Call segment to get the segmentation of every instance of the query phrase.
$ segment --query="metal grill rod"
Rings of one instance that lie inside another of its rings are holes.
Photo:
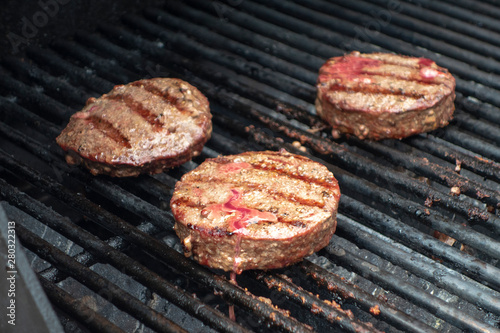
[[[101,74],[99,76],[104,77],[114,84],[122,84],[137,80],[141,78],[140,76],[120,66],[113,60],[103,58],[90,52],[86,49],[75,43],[70,41],[56,41],[50,45],[54,50],[67,56],[72,57],[83,63],[92,63],[93,70],[94,69]]]
[[[487,300],[481,306],[498,313],[498,301],[499,297],[491,296],[490,292],[495,292],[472,280],[464,281],[464,277],[450,269],[436,263],[434,259],[429,259],[420,254],[414,253],[424,259],[426,267],[418,267],[422,263],[418,260],[411,260],[412,257],[405,253],[398,252],[396,248],[389,250],[389,243],[376,243],[368,248],[375,253],[381,253],[383,257],[388,255],[387,251],[394,251],[390,257],[394,259],[394,263],[406,268],[415,274],[420,275],[425,279],[433,282],[447,290],[451,290],[476,305],[478,301],[484,301],[476,298],[477,294],[486,295]],[[440,308],[438,315],[442,318],[447,318],[461,327],[489,326],[473,318],[472,323],[468,321],[469,317],[459,312],[453,307],[436,297],[427,298],[422,294],[422,290],[400,280],[393,282],[394,276],[382,285],[404,297],[417,301],[425,307]],[[387,234],[389,226],[394,230],[394,235],[411,235],[415,242],[417,248],[428,245],[428,249],[439,254],[450,255],[450,252],[459,257],[450,260],[455,263],[460,262],[465,253],[448,246],[434,238],[407,227],[402,223],[395,220],[390,223],[381,222],[382,227]],[[367,206],[350,199],[344,193],[340,209],[344,210],[343,205],[346,200],[356,203],[357,207],[348,207],[346,211],[366,212],[369,220],[378,213],[382,217],[374,221],[371,226],[377,228],[379,221],[386,221],[391,218]],[[362,259],[362,254],[355,254],[351,252],[361,260],[357,270],[363,276],[372,277],[366,272],[371,266]],[[335,236],[329,246],[347,242]],[[469,257],[470,263],[477,264],[477,258]],[[344,219],[341,225],[349,225],[340,213],[338,217]],[[357,229],[349,237],[357,239]],[[367,236],[362,239],[370,241],[374,237]],[[341,262],[348,265],[350,258],[348,258]],[[283,145],[279,145],[271,149],[281,149]],[[386,274],[381,280],[387,279],[390,273]],[[440,267],[432,269],[433,264]],[[447,274],[438,273],[445,270]],[[341,256],[345,256],[341,249]],[[490,265],[490,269],[497,269]],[[482,264],[477,267],[481,270]],[[339,225],[340,230],[345,229]],[[337,175],[339,170],[335,170]],[[493,275],[498,276],[498,273]]]
[[[69,277],[63,272],[54,267],[50,267],[39,272],[38,271],[39,276],[53,283],[57,283]],[[99,259],[87,251],[83,251],[72,257],[73,259],[82,264],[88,267],[100,262]],[[122,251],[126,251],[131,245],[125,241],[121,237],[115,236],[106,240],[106,243],[115,249]],[[140,230],[151,235],[153,235],[159,232],[159,229],[150,223],[145,222],[136,227]]]
[[[498,281],[499,269],[484,262],[479,263],[477,258],[451,247],[432,237],[416,230],[395,219],[388,216],[375,209],[355,200],[349,198],[349,193],[344,193],[340,202],[340,211],[356,212],[363,221],[376,229],[381,229],[384,233],[392,235],[398,240],[409,244],[416,249],[423,249],[441,258],[446,258],[449,262],[454,264],[454,269],[462,269],[464,274],[486,273],[490,284],[500,290]],[[446,282],[446,279],[436,280],[432,268],[426,267],[422,269],[418,267],[419,261],[409,261],[405,267],[412,272],[436,283],[446,289],[454,291],[475,304],[484,300],[482,306],[496,313],[500,310],[499,296],[486,296],[490,293],[497,293],[489,288],[484,298],[476,299],[477,293],[467,291],[486,288],[472,280],[468,280],[467,285],[462,285],[464,279],[460,277],[449,283],[439,284]],[[360,180],[331,165],[326,164],[328,168],[332,170],[341,183],[347,184],[344,188],[361,188],[365,190],[371,187],[365,181]],[[399,265],[401,258],[411,258],[404,254],[400,254],[393,257]],[[376,252],[387,248],[378,244],[371,249]],[[421,256],[433,265],[437,264],[434,259],[428,259]],[[283,148],[278,145],[275,149]],[[383,256],[389,255],[385,251]],[[485,264],[488,269],[483,270]],[[478,278],[483,281],[484,276]],[[462,281],[459,285],[456,281]],[[478,235],[478,239],[483,238]],[[443,265],[440,269],[445,269]],[[392,201],[388,200],[386,204]]]
[[[75,226],[65,226],[51,220],[46,222],[47,217],[42,219],[50,226],[61,232],[65,235],[73,239],[78,243],[88,249],[93,244],[87,244],[86,239],[91,237],[93,235],[88,235],[85,231]],[[128,272],[133,263],[128,263],[123,258],[114,260],[112,251],[108,248],[104,248],[98,252],[100,252],[99,258],[105,258],[113,263],[113,265],[122,269],[123,271]],[[343,326],[347,325],[351,320],[345,317],[340,311],[337,316],[344,316],[344,320],[340,321]],[[363,323],[353,320],[353,324],[357,327],[363,327]],[[39,218],[41,217],[39,209],[35,209],[32,213],[36,213]],[[17,196],[10,194],[5,197],[14,198]],[[116,192],[116,188],[114,188],[110,193],[116,196],[113,192]],[[147,270],[144,268],[137,268],[142,272]],[[139,278],[133,274],[139,281],[143,282],[141,278]],[[146,285],[151,285],[151,281],[147,281]],[[329,313],[335,312],[335,309],[331,309]],[[95,244],[94,247],[91,251],[95,253]],[[122,198],[118,201],[123,201],[123,196]],[[74,238],[79,236],[78,240]],[[105,192],[108,189],[104,188]],[[48,214],[51,216],[54,214]]]
[[[355,333],[362,331],[379,333],[381,332],[355,318],[350,318],[353,316],[344,311],[339,306],[338,308],[332,303],[328,303],[313,296],[310,292],[306,291],[292,283],[275,275],[265,274],[263,273],[257,276],[257,279],[264,282],[270,289],[277,290],[282,293],[289,295],[289,298],[295,303],[307,308],[313,313],[340,327],[342,331]]]
[[[482,185],[475,183],[477,184],[473,184],[473,185],[476,189],[481,191],[482,194],[485,189],[481,187],[483,186]],[[448,174],[447,176],[451,178],[457,178],[457,175],[449,173]],[[474,191],[469,191],[469,193],[468,194],[473,196],[478,192]],[[392,156],[392,151],[388,152],[389,157],[390,156]],[[487,193],[485,194],[490,195],[495,195],[497,194]],[[490,204],[494,205],[497,203],[493,202]],[[456,179],[456,183],[458,181],[460,181],[460,179]],[[149,31],[151,31],[151,28],[149,28]],[[463,184],[463,180],[462,178],[462,182]],[[386,149],[388,148],[383,148]],[[144,28],[144,25],[143,26]]]
[[[352,139],[360,146],[367,150],[383,156],[396,165],[402,166],[409,170],[450,187],[455,186],[459,186],[462,193],[486,203],[494,207],[500,207],[500,193],[493,188],[460,175],[450,168],[435,163],[431,163],[426,157],[414,157],[408,160],[408,155],[398,150],[380,143],[356,140]]]
[[[33,128],[50,136],[55,138],[60,132],[60,130],[50,122],[40,116],[29,111],[15,103],[9,100],[4,97],[0,96],[0,110],[1,114],[7,118],[21,120],[27,122]]]
[[[49,193],[84,213],[100,225],[158,257],[190,278],[209,288],[214,288],[221,291],[228,300],[253,312],[268,322],[269,325],[289,332],[308,332],[308,328],[294,319],[285,316],[271,306],[246,293],[226,280],[198,266],[191,261],[159,241],[144,233],[122,220],[83,198],[70,193],[67,189],[55,183],[48,178],[13,161],[9,162],[17,164],[13,169],[31,182],[43,188]],[[8,160],[0,154],[4,166],[9,164]]]
[[[254,53],[258,53],[265,49],[267,54],[277,57],[282,61],[289,61],[300,66],[302,68],[315,71],[324,61],[323,59],[314,54],[308,53],[295,48],[289,44],[284,44],[278,40],[269,38],[240,27],[229,22],[222,21],[195,8],[186,6],[185,4],[177,4],[166,2],[165,10],[153,9],[146,9],[144,13],[148,17],[157,17],[161,23],[169,26],[173,29],[178,30],[182,25],[186,34],[202,36],[211,40],[216,40],[225,41],[224,46],[228,42],[233,41],[241,43],[243,45],[249,45],[254,49]],[[210,26],[216,33],[209,31],[200,29],[201,26]],[[186,19],[178,19],[178,12],[185,13]],[[183,21],[197,22],[187,26],[183,22]],[[340,50],[330,50],[338,54]],[[257,25],[260,21],[256,20],[253,25]],[[126,20],[132,22],[134,20]]]
[[[237,31],[243,30],[236,25],[228,24],[236,21],[239,26],[243,26],[250,31],[254,32],[298,49],[312,49],[316,50],[315,56],[323,58],[329,57],[335,54],[342,54],[344,51],[334,46],[340,44],[335,42],[329,43],[322,43],[312,38],[307,37],[302,34],[296,33],[272,23],[267,22],[261,19],[259,15],[252,16],[240,10],[231,10],[224,16],[219,16],[216,21],[210,18],[215,16],[207,14],[214,14],[213,6],[205,1],[186,1],[173,7],[171,3],[167,3],[163,10],[168,9],[169,14],[179,12],[178,8],[186,8],[181,11],[191,16],[192,20],[198,23],[202,23],[215,29],[219,32],[223,33],[225,28],[237,29],[235,34],[233,31],[226,35],[241,40],[241,37],[237,35]],[[194,5],[187,10],[186,4],[188,2]],[[245,7],[245,3],[240,3],[237,8]],[[249,4],[254,8],[260,5]],[[273,53],[273,47],[269,50]],[[333,34],[329,30],[328,34]],[[203,12],[197,9],[203,9]],[[275,18],[275,21],[280,18]],[[224,29],[219,28],[224,26]]]
[[[303,34],[312,39],[317,40],[327,45],[337,45],[342,54],[349,49],[355,49],[364,52],[383,52],[388,50],[380,46],[365,41],[360,39],[354,40],[350,37],[346,37],[346,31],[343,26],[339,26],[339,29],[330,29],[287,15],[281,11],[276,11],[271,8],[266,7],[267,3],[259,4],[254,2],[250,3],[243,2],[238,5],[243,11],[251,14],[255,17],[279,26],[285,29],[299,34]],[[196,6],[202,6],[201,1],[195,1]],[[307,46],[305,43],[303,46]]]
[[[317,282],[319,284],[335,291],[338,287],[346,284],[345,281],[340,280],[338,276],[319,267],[305,260],[301,265],[301,269],[307,274],[312,276]],[[435,305],[446,308],[444,311],[448,316],[447,320],[454,323],[458,327],[462,329],[475,329],[482,326],[489,329],[492,327],[483,324],[475,318],[463,313],[460,313],[446,302],[441,300],[437,299]],[[370,296],[364,305],[365,307],[370,308],[376,303],[379,307],[381,317],[385,315],[390,317],[399,315],[391,308],[393,307],[385,308],[387,304],[378,300],[378,298],[372,295],[367,295]],[[401,326],[401,329],[405,331],[434,331],[434,328],[424,327],[420,327],[419,324],[409,321],[404,321],[404,324],[410,326]],[[349,297],[352,297],[357,300],[358,300],[364,296],[359,294],[358,289],[352,286],[349,290],[350,296],[346,296],[346,301],[349,301]],[[367,261],[364,265],[370,265]],[[427,300],[426,309],[429,304]],[[430,312],[434,314],[436,312]]]
[[[94,92],[98,94],[103,94],[109,92],[114,86],[114,84],[107,80],[95,75],[94,71],[85,69],[76,65],[70,63],[64,60],[55,52],[49,49],[43,49],[36,47],[29,47],[26,51],[31,58],[49,68],[53,71],[64,74],[73,82],[84,85],[90,92]],[[64,118],[68,119],[69,117]]]
[[[441,12],[448,16],[455,17],[465,22],[478,21],[482,23],[482,25],[489,29],[496,31],[500,31],[500,25],[498,24],[498,20],[490,16],[491,15],[497,13],[495,16],[499,17],[497,8],[489,6],[480,1],[468,2],[458,0],[454,1],[438,2],[430,0],[419,0],[419,3],[426,8],[429,8],[437,12]],[[471,17],[471,11],[475,13]]]
[[[25,77],[32,83],[42,86],[45,94],[49,95],[53,98],[63,102],[72,106],[80,105],[84,104],[88,97],[84,92],[78,90],[67,82],[56,77],[38,67],[23,61],[16,57],[8,56],[0,60],[5,68],[7,68],[18,76]],[[24,95],[17,95],[22,97]]]
[[[492,160],[486,160],[483,158],[476,155],[472,154],[461,147],[451,143],[432,135],[427,135],[425,136],[416,136],[407,140],[408,143],[420,150],[430,153],[447,162],[456,164],[458,159],[461,165],[461,168],[469,170],[484,177],[500,182],[500,165]]]
[[[368,39],[372,42],[389,50],[400,53],[431,58],[441,64],[446,64],[450,71],[464,79],[475,81],[497,89],[500,89],[500,81],[497,75],[479,70],[473,66],[453,58],[435,53],[430,50],[420,48],[416,48],[411,44],[381,33],[371,35]],[[329,12],[329,8],[323,8],[322,5],[328,6],[328,3],[321,3],[317,6],[307,7],[300,5],[300,2],[283,2],[272,0],[254,0],[257,2],[262,3],[276,11],[287,14],[292,17],[300,18],[302,20],[314,23],[317,26],[328,27],[336,31],[340,31],[351,37],[355,37],[355,32],[364,27],[350,21],[337,18],[333,21],[331,16],[323,13]],[[288,28],[294,31],[297,29],[292,25],[293,20],[289,18],[289,24]],[[457,90],[461,87],[462,81],[457,80]],[[307,29],[306,34],[311,32]],[[349,49],[356,49],[350,46]]]
[[[435,316],[446,320],[456,326],[477,331],[483,331],[500,332],[499,330],[465,314],[461,311],[449,306],[447,303],[437,297],[422,292],[420,288],[414,286],[404,281],[394,277],[394,275],[379,267],[372,265],[361,257],[359,257],[349,251],[349,246],[334,234],[333,241],[325,248],[329,255],[334,261],[351,268],[358,273],[368,279],[375,282],[384,288],[394,291],[399,294],[403,295],[414,303],[431,310]]]
[[[445,29],[411,17],[393,10],[390,14],[390,24],[380,24],[380,32],[396,38],[410,42],[415,46],[420,46],[465,62],[474,65],[486,71],[500,73],[500,64],[493,59],[499,60],[500,48],[493,44],[486,43],[459,33],[455,33],[447,28]],[[346,2],[342,2],[338,0],[334,0],[329,2],[337,4],[329,6],[325,4],[320,5],[322,9],[331,8],[328,12],[348,19],[352,19],[356,18],[361,25],[366,26],[378,18],[373,15],[387,9],[383,7],[362,1],[358,0]]]
[[[486,142],[466,133],[459,131],[455,128],[448,128],[444,130],[444,134],[443,138],[453,143],[462,145],[465,148],[476,152],[480,155],[497,160],[499,160],[500,156],[500,150],[499,145]],[[493,132],[495,136],[499,129],[495,129]]]
[[[150,308],[117,286],[83,265],[73,260],[72,258],[42,239],[39,238],[21,225],[17,223],[16,228],[16,233],[19,237],[23,245],[30,250],[91,289],[95,292],[99,293],[105,290],[107,295],[110,295],[113,303],[119,308],[129,313],[139,320],[145,323],[159,332],[187,332],[178,325],[162,316],[160,313]]]
[[[45,117],[62,118],[60,117],[67,118],[72,114],[64,105],[40,92],[32,87],[28,87],[29,94],[25,89],[26,85],[14,79],[9,75],[0,75],[0,86],[11,94],[13,94],[18,98],[18,96],[22,96],[22,100],[26,105],[31,106],[36,110],[41,109],[45,113]]]
[[[407,3],[402,1],[398,2],[398,7],[394,9],[401,13],[414,18],[431,23],[436,26],[443,27],[449,30],[459,33],[460,38],[464,35],[470,36],[478,40],[482,40],[489,43],[499,45],[500,43],[500,34],[483,28],[465,21],[454,18],[445,14],[445,9],[439,10],[432,10],[426,6],[431,5],[429,1],[425,0],[419,0],[418,4]],[[389,10],[393,5],[392,0],[369,0]],[[439,32],[428,30],[425,33],[439,39],[441,35],[441,29],[436,30]],[[470,11],[477,7],[478,3],[476,2],[473,7],[468,7],[467,12],[467,21],[471,16]],[[456,6],[456,2],[452,3],[454,4],[444,5],[445,8]],[[415,26],[413,25],[407,27],[408,29]],[[404,20],[400,24],[405,25]],[[475,19],[479,19],[476,15]],[[414,28],[418,29],[418,25]]]
[[[357,236],[356,232],[365,233],[361,227],[346,227],[342,229],[359,241],[364,243],[363,246],[370,250],[380,254],[381,256],[423,278],[434,283],[438,286],[456,294],[474,304],[477,304],[495,313],[500,314],[500,309],[499,292],[484,286],[472,279],[468,279],[451,269],[433,260],[415,252],[411,256],[385,242],[384,247],[380,248],[381,243],[377,242],[375,238],[371,237],[370,242],[364,240]],[[457,251],[450,251],[451,249],[444,244],[439,244],[437,240],[429,236],[425,236],[396,221],[392,221],[392,224],[384,223],[383,231],[390,235],[397,232],[401,233],[404,232],[408,233],[411,242],[421,242],[421,246],[431,248],[438,247],[435,252],[450,252],[457,255]],[[375,227],[382,222],[390,218],[375,210],[345,196],[342,205],[345,209],[365,209],[363,216],[357,216],[363,218],[363,223],[367,223],[371,227]],[[350,226],[355,225],[353,221],[346,218],[342,218],[342,223]],[[457,261],[455,269],[460,269],[461,263]],[[490,266],[487,270],[496,270],[497,268]],[[474,258],[468,257],[469,261],[474,261]],[[485,296],[478,298],[478,294]],[[384,226],[391,225],[390,229]],[[418,260],[412,260],[412,258],[418,258]],[[494,284],[498,285],[495,280]]]
[[[350,302],[351,299],[362,308],[366,311],[373,312],[374,307],[378,305],[379,315],[396,327],[409,332],[437,332],[434,328],[430,327],[400,311],[388,302],[380,298],[378,298],[356,286],[351,284],[337,275],[326,270],[314,264],[305,258],[298,266],[302,272],[310,276],[321,286],[326,287],[328,291],[339,294],[345,299],[344,303]]]
[[[0,184],[4,187],[2,195],[8,200],[37,217],[43,223],[84,248],[94,256],[96,261],[109,263],[124,273],[129,275],[137,281],[201,320],[212,327],[225,332],[248,332],[244,328],[238,325],[217,311],[207,306],[202,302],[186,292],[176,287],[150,270],[84,229],[72,223],[67,219],[37,201],[22,194],[0,179]],[[73,268],[65,267],[61,268],[56,264],[57,268],[67,274]],[[69,261],[68,257],[65,262]]]
[[[123,330],[87,306],[80,300],[74,298],[68,293],[54,284],[46,280],[46,279],[39,275],[38,278],[45,292],[52,302],[67,313],[76,318],[81,322],[85,322],[92,330],[102,333],[126,333]]]

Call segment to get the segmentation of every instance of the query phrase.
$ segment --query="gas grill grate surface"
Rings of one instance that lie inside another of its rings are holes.
[[[149,8],[139,15],[125,15],[118,25],[102,23],[97,33],[79,32],[71,39],[58,40],[46,48],[28,47],[25,57],[5,56],[0,64],[0,198],[10,220],[16,221],[16,232],[44,288],[67,332],[307,332],[314,331],[381,332],[500,332],[500,58],[500,7],[493,1],[366,0],[343,1],[299,0],[292,2],[274,0],[208,1],[169,1],[161,8]],[[300,263],[282,270],[245,272],[237,278],[239,287],[230,283],[227,274],[204,267],[183,256],[168,206],[176,180],[207,158],[253,150],[282,149],[312,157],[329,167],[339,181],[342,193],[338,218],[338,229],[328,247]],[[162,174],[125,179],[92,176],[85,170],[67,166],[55,139],[70,118],[89,98],[108,92],[114,85],[155,76],[179,77],[198,87],[210,100],[215,132],[199,158]],[[366,142],[352,138],[333,140],[324,124],[314,114],[316,72],[326,59],[353,50],[364,52],[385,51],[430,58],[450,70],[457,80],[456,114],[449,127],[399,141]],[[235,305],[236,323],[228,318],[229,305]]]

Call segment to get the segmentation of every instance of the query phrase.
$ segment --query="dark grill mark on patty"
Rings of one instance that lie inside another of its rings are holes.
[[[376,65],[370,64],[363,66],[365,69],[354,67],[340,68],[339,71],[332,72],[326,71],[322,68],[319,74],[333,80],[340,77],[351,76],[350,79],[359,78],[363,76],[371,77],[376,76],[387,77],[392,79],[410,82],[416,82],[423,85],[435,85],[433,86],[445,85],[445,83],[436,81],[432,79],[421,79],[419,72],[422,68],[430,66],[430,65],[417,64],[417,65],[403,63],[396,60],[392,61],[388,59],[380,59],[364,57],[357,57],[357,59],[364,59],[368,61],[373,61],[377,63]],[[408,76],[397,75],[398,73],[379,70],[385,65],[389,65],[406,68],[410,70],[418,71]],[[360,86],[352,89],[359,89],[359,92],[365,92],[366,89],[366,93],[375,93],[378,91],[370,91],[370,89],[362,88],[363,87],[372,87],[372,83],[365,83],[360,81],[356,83]],[[352,59],[347,56],[346,57],[335,62],[331,64],[341,63],[347,59]],[[388,89],[388,94],[398,94],[398,91],[393,92]],[[342,85],[339,85],[337,90],[344,90]],[[433,70],[439,71],[437,68]]]
[[[408,77],[403,76],[392,73],[383,72],[369,71],[361,70],[357,75],[361,76],[374,77],[374,76],[387,77],[396,80],[406,81],[407,83],[416,82],[419,84],[427,86],[436,86],[445,85],[445,83],[428,79],[419,79],[417,74],[412,76]],[[360,81],[355,84],[359,87],[354,89],[359,89],[359,91],[366,91],[367,93],[371,93],[370,89],[374,88],[372,83],[367,83]],[[320,75],[327,77],[329,81],[335,80],[343,76],[342,74],[336,75],[336,72],[333,73],[329,72],[324,73],[320,72]],[[342,90],[343,86],[340,82],[335,84],[340,88],[336,90]],[[381,86],[377,88],[382,90]]]
[[[153,126],[154,131],[161,131],[163,128],[163,126],[159,119],[158,115],[152,112],[148,109],[141,103],[135,100],[131,95],[123,94],[116,95],[107,95],[107,99],[111,100],[122,101],[129,109],[138,114],[146,121]]]
[[[213,204],[219,204],[215,202],[206,205],[202,205],[186,197],[181,197],[172,201],[170,205],[176,205],[200,210],[200,214],[206,208]],[[300,227],[304,227],[306,225],[302,222],[297,220],[295,216],[291,215],[289,219],[283,219],[281,214],[276,214],[277,220],[278,221],[269,223],[284,223],[289,224]],[[258,208],[248,206],[245,208],[256,209]],[[275,212],[267,211],[271,213]],[[261,212],[266,212],[265,210]]]
[[[159,88],[150,82],[139,81],[131,84],[134,86],[140,87],[156,96],[160,97],[176,108],[182,112],[184,107],[180,104],[180,99],[173,96],[168,92],[168,88],[167,90],[163,90]]]
[[[93,175],[106,174],[118,177],[136,176],[140,174],[156,174],[166,169],[180,165],[199,155],[204,145],[211,135],[212,131],[211,115],[208,100],[198,89],[186,82],[175,78],[152,78],[114,87],[111,91],[97,98],[89,98],[84,108],[72,116],[68,124],[56,139],[57,143],[66,151],[77,153],[82,159],[68,159],[69,164],[81,164],[90,170]],[[186,106],[190,112],[181,112],[173,105],[162,97],[157,97],[145,89],[150,86],[168,91],[175,97],[179,98],[179,103]],[[190,99],[185,101],[185,97]]]
[[[418,74],[414,74],[408,77],[407,77],[393,73],[382,72],[370,71],[361,71],[360,74],[363,75],[374,77],[375,76],[388,77],[395,80],[400,80],[405,81],[409,83],[412,82],[416,82],[422,85],[431,86],[438,86],[444,84],[444,83],[437,81],[426,79],[420,79]],[[359,84],[363,85],[367,85],[366,83],[360,82]]]
[[[359,92],[367,94],[371,94],[390,95],[405,97],[418,99],[423,97],[426,95],[424,94],[408,92],[400,89],[391,89],[383,88],[379,86],[374,87],[369,85],[363,84],[359,84],[355,86],[347,86],[339,83],[335,83],[330,86],[330,91],[343,91],[349,93],[355,93]]]
[[[88,121],[92,124],[94,128],[102,132],[108,137],[119,144],[127,148],[131,148],[129,141],[119,130],[113,127],[112,123],[104,119],[94,115],[92,115],[85,120]]]
[[[453,103],[455,86],[455,80],[448,70],[439,66],[433,61],[429,59],[382,53],[364,54],[353,52],[346,55],[329,59],[321,66],[316,86],[317,96],[315,103],[318,116],[331,125],[333,138],[339,138],[343,135],[354,135],[360,139],[379,140],[387,138],[400,139],[423,132],[427,132],[447,125],[452,116],[454,109]]]
[[[220,174],[216,174],[208,176],[201,174],[191,180],[190,184],[212,182],[222,184],[230,184],[231,188],[243,187],[249,189],[261,191],[265,191],[269,196],[269,197],[278,196],[285,201],[294,202],[305,206],[321,208],[324,208],[324,203],[316,200],[308,199],[302,197],[294,194],[286,194],[278,190],[267,187],[263,187],[257,183],[252,183],[247,181],[243,182],[234,182],[230,176],[222,174],[218,177],[216,177]],[[308,177],[304,177],[288,173],[281,172],[275,168],[265,168],[255,164],[250,164],[253,168],[271,173],[276,173],[276,172],[289,178],[301,180],[307,183],[313,183],[321,186],[326,190],[335,187],[332,183],[327,182]],[[218,158],[211,160],[218,164],[226,164],[228,161]],[[270,175],[259,175],[258,178],[274,178]],[[324,193],[328,194],[328,192],[324,191]],[[219,163],[220,160],[223,163]],[[281,201],[278,198],[277,201]]]
[[[171,201],[171,210],[175,220],[175,230],[181,241],[190,250],[186,255],[193,255],[194,259],[204,265],[237,273],[250,269],[275,269],[292,264],[327,245],[336,227],[336,215],[340,194],[340,190],[333,175],[324,165],[283,151],[277,152],[269,151],[249,152],[213,159],[207,159],[197,168],[186,174],[176,184]],[[294,178],[303,173],[326,181],[328,188],[305,182]],[[213,238],[206,234],[211,230],[222,237]],[[275,169],[286,170],[281,176]],[[261,164],[262,169],[256,168],[254,164]],[[264,164],[273,169],[267,171]],[[294,174],[291,178],[286,173]],[[220,230],[231,232],[225,234]]]
[[[303,176],[298,174],[285,172],[281,169],[279,169],[272,164],[266,163],[262,164],[258,163],[250,163],[252,168],[261,170],[266,171],[275,172],[281,175],[284,175],[290,178],[301,180],[308,183],[314,183],[314,184],[329,188],[335,186],[327,179],[320,179]],[[215,158],[210,160],[218,164],[226,164],[235,161],[231,161],[224,158]],[[273,160],[278,164],[284,165],[290,163],[287,161],[282,161],[278,159]],[[273,159],[270,158],[269,157],[268,161]]]
[[[225,177],[219,178],[212,176],[208,177],[200,175],[194,180],[188,183],[195,187],[197,183],[202,184],[208,182],[212,182],[220,184],[228,185],[232,188],[245,188],[246,191],[253,190],[264,192],[271,197],[277,197],[276,201],[286,201],[295,203],[306,206],[312,207],[316,207],[321,209],[324,207],[324,203],[315,200],[303,198],[303,197],[293,194],[286,194],[282,192],[278,189],[274,189],[267,187],[263,187],[257,183],[251,183],[247,181],[235,182],[227,180]],[[266,177],[264,174],[259,177]],[[327,194],[329,192],[323,191]],[[255,207],[248,207],[251,208],[257,208]]]

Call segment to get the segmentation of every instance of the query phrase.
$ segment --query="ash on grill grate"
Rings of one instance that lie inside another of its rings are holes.
[[[495,57],[498,37],[489,30],[464,22],[462,3],[474,3],[485,25],[493,24],[477,1],[461,1],[459,5],[420,1],[421,7],[411,2],[371,1],[301,1],[289,2],[253,0],[225,2],[169,1],[160,9],[152,8],[135,15],[125,15],[120,25],[102,24],[98,33],[78,32],[73,40],[57,40],[47,48],[30,47],[25,58],[7,57],[0,61],[0,197],[19,226],[20,240],[29,251],[34,267],[68,331],[241,331],[350,331],[423,332],[500,331],[499,236],[500,173],[498,75],[500,64]],[[230,284],[223,273],[202,267],[179,254],[180,244],[172,229],[173,221],[168,205],[176,180],[207,158],[251,150],[283,148],[306,155],[326,165],[336,175],[342,189],[338,230],[328,247],[298,265],[271,272],[244,272],[238,279],[239,287]],[[70,117],[90,97],[106,93],[116,84],[154,76],[177,76],[195,85],[209,98],[214,116],[214,133],[201,155],[189,163],[159,175],[125,179],[93,177],[81,169],[68,167],[54,139]],[[363,52],[388,51],[428,57],[449,68],[457,79],[457,119],[445,129],[399,141],[367,142],[351,139],[334,141],[314,113],[316,71],[326,58],[355,49]],[[235,304],[237,323],[228,319],[228,307]],[[452,242],[451,246],[433,237],[436,231]],[[462,34],[470,36],[453,44]],[[377,13],[387,13],[384,21]]]

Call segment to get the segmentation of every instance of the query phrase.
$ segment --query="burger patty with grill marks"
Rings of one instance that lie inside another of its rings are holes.
[[[332,126],[332,135],[337,138],[344,134],[353,135],[361,139],[370,139],[377,140],[387,138],[399,139],[445,126],[450,122],[454,110],[455,80],[448,70],[438,66],[433,60],[385,53],[362,54],[358,52],[353,52],[344,56],[329,59],[320,69],[317,85],[316,109],[319,116]]]
[[[211,135],[212,126],[208,100],[198,89],[183,80],[172,78],[154,78],[115,86],[112,91],[98,98],[90,98],[84,108],[72,116],[67,126],[55,140],[67,153],[66,159],[69,164],[82,164],[90,170],[93,175],[104,174],[120,177],[136,176],[142,173],[153,174],[184,163],[200,153],[204,145]]]
[[[336,228],[336,216],[340,192],[338,184],[333,174],[323,165],[302,156],[283,151],[277,152],[266,151],[258,152],[247,152],[237,155],[223,156],[207,160],[194,170],[184,175],[176,185],[171,202],[171,209],[176,221],[174,229],[180,238],[187,256],[193,255],[194,259],[204,265],[237,273],[250,269],[266,269],[279,268],[296,262],[327,245]]]

